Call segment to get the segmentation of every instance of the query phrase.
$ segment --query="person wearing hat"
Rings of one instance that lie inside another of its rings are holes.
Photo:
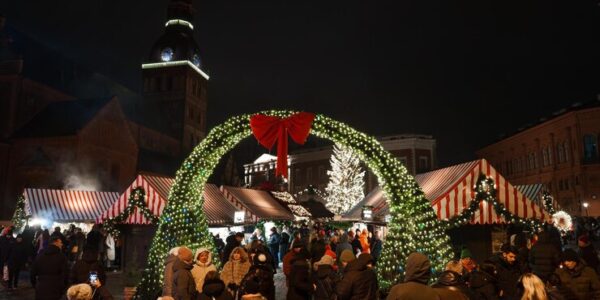
[[[462,268],[463,274],[464,275],[466,275],[470,273],[477,268],[477,264],[475,260],[472,257],[472,255],[470,251],[467,247],[463,247],[461,251],[460,260],[461,265],[462,263],[463,270]]]
[[[300,251],[293,257],[290,275],[288,277],[289,281],[286,299],[295,300],[311,299],[316,287],[312,282],[310,275],[310,265],[308,261],[308,256],[306,256],[304,252]]]
[[[578,245],[580,257],[585,261],[586,265],[593,269],[594,271],[598,272],[598,267],[600,263],[596,252],[593,245],[590,240],[588,235],[581,235],[578,240]]]
[[[556,269],[555,273],[559,276],[561,283],[561,291],[566,299],[576,299],[580,300],[587,299],[597,299],[597,295],[600,291],[600,282],[595,271],[586,265],[580,258],[577,252],[571,249],[568,249],[563,252],[562,259],[562,267]]]
[[[269,300],[275,300],[275,292],[273,276],[273,270],[267,255],[264,251],[258,251],[253,258],[253,263],[248,272],[242,281],[237,295],[240,297],[251,294],[252,295],[259,294]]]
[[[196,298],[197,294],[196,284],[191,272],[193,265],[193,255],[191,250],[186,247],[179,247],[177,258],[173,265],[173,272],[172,297],[177,300],[190,300]]]
[[[389,300],[440,300],[438,293],[431,287],[427,285],[431,277],[431,264],[427,256],[417,252],[413,252],[408,256],[406,261],[404,282],[394,285],[391,289],[389,294],[386,299]]]
[[[315,292],[313,296],[313,300],[328,300],[334,298],[335,290],[335,286],[338,279],[334,267],[335,259],[328,255],[324,255],[321,259],[313,264],[312,281],[316,288]]]

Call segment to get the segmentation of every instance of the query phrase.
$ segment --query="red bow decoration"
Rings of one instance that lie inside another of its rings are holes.
[[[277,157],[276,176],[280,174],[287,178],[288,174],[287,155],[288,157],[288,133],[293,141],[300,145],[304,144],[310,132],[313,121],[315,117],[314,113],[301,112],[292,115],[286,118],[277,117],[260,114],[253,115],[250,119],[250,126],[255,137],[261,145],[270,150],[276,142],[278,143],[277,150]]]

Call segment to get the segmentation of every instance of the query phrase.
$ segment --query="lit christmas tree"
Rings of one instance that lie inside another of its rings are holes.
[[[365,173],[361,168],[359,159],[352,149],[343,147],[335,143],[330,161],[332,170],[327,172],[330,178],[327,188],[326,186],[327,198],[326,206],[333,214],[340,215],[350,209],[364,197],[364,177]]]

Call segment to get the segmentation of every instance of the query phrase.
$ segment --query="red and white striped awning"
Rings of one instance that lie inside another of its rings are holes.
[[[169,192],[174,182],[173,178],[142,173],[136,179],[126,190],[112,206],[105,211],[97,218],[97,222],[100,223],[109,218],[113,218],[119,215],[126,209],[131,192],[138,187],[143,188],[146,194],[145,201],[151,213],[158,217],[162,215],[163,210],[167,204]],[[210,184],[206,184],[204,191],[204,203],[203,208],[209,225],[224,225],[233,224],[236,209],[220,192],[217,186]],[[133,211],[129,216],[122,224],[148,225],[152,223],[141,212],[136,206]]]
[[[24,209],[26,214],[32,218],[40,218],[57,222],[93,222],[102,212],[110,207],[118,199],[119,194],[115,192],[108,192],[69,190],[47,189],[40,189],[26,188],[23,194],[25,201]]]
[[[539,219],[545,221],[550,219],[542,208],[526,197],[503,177],[499,172],[484,159],[478,160],[418,175],[415,178],[427,196],[440,219],[446,220],[461,214],[463,210],[469,206],[470,200],[475,198],[474,186],[481,173],[494,180],[497,192],[496,198],[502,205],[514,215],[523,218]],[[496,213],[491,202],[481,201],[478,209],[470,222],[482,224],[505,223],[504,219]]]
[[[537,219],[541,221],[548,221],[550,217],[543,209],[525,196],[499,173],[485,159],[481,159],[421,174],[415,176],[415,179],[425,194],[426,198],[431,201],[432,206],[437,215],[438,219],[447,220],[455,216],[461,215],[464,209],[469,207],[470,203],[475,197],[474,186],[480,174],[484,174],[493,179],[496,186],[497,195],[496,199],[511,213],[522,218]],[[373,217],[382,219],[390,212],[382,191],[379,187],[372,191],[360,202],[344,215],[344,219],[361,219],[362,206],[372,206]],[[492,204],[485,201],[481,201],[478,209],[471,220],[472,224],[482,224],[505,223],[504,219],[497,214]]]

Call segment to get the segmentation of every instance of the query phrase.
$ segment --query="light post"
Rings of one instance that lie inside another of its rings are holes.
[[[584,202],[583,205],[583,206],[585,209],[586,213],[586,217],[589,216],[588,211],[589,204],[588,202]]]

